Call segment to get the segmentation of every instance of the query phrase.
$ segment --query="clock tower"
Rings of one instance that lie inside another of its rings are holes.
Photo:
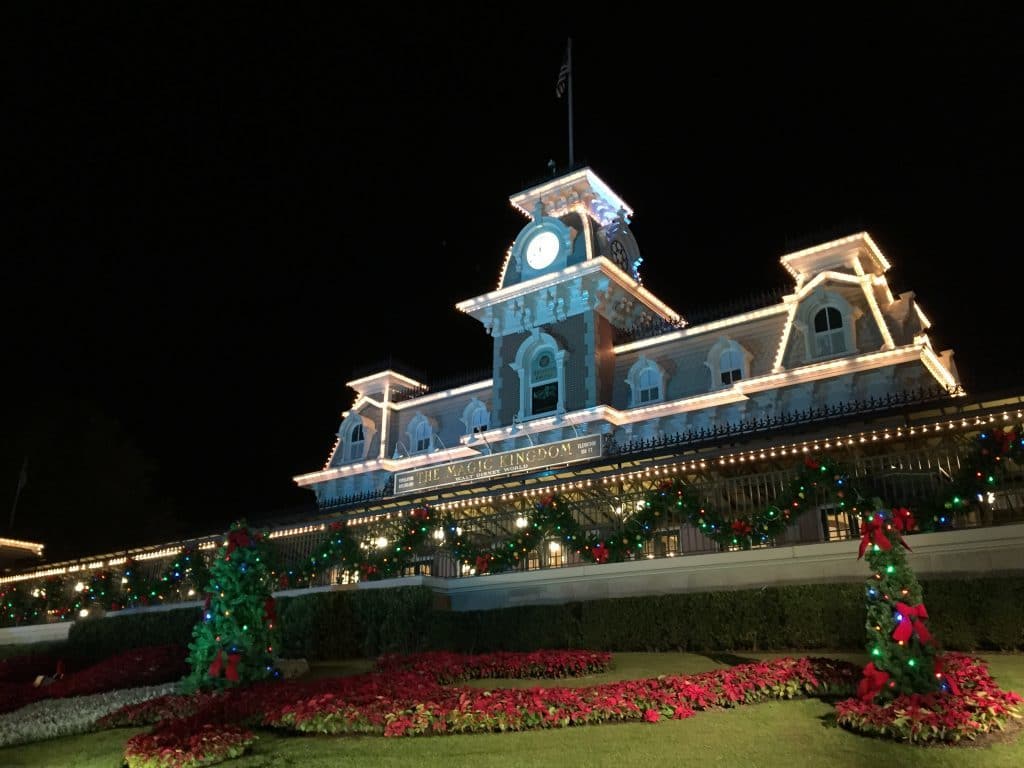
[[[529,439],[510,429],[506,447],[555,440],[578,433],[579,429],[572,421],[572,413],[611,402],[615,360],[613,349],[617,334],[634,328],[678,320],[677,315],[642,286],[639,278],[640,252],[628,226],[633,211],[590,168],[582,168],[512,195],[510,203],[530,219],[509,248],[496,291],[459,303],[457,308],[479,319],[494,339],[491,427],[512,427],[532,422]]]

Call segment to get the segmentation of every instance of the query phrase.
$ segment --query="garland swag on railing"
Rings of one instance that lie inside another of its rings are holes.
[[[821,456],[806,457],[799,473],[773,503],[749,515],[727,515],[700,500],[699,489],[681,478],[666,479],[647,492],[632,512],[622,516],[611,531],[599,535],[583,529],[572,514],[571,503],[557,493],[541,497],[517,519],[515,533],[484,542],[479,535],[467,532],[451,514],[441,515],[427,506],[417,507],[387,533],[372,541],[360,540],[339,523],[332,523],[322,544],[301,572],[281,575],[281,587],[308,583],[326,568],[337,566],[346,571],[358,571],[361,579],[374,580],[398,575],[418,557],[429,553],[424,546],[431,540],[476,575],[515,569],[546,541],[554,541],[590,563],[620,562],[640,554],[656,532],[687,521],[724,548],[749,549],[775,539],[807,509],[827,502],[852,514],[869,515],[881,506],[880,500],[864,497],[851,486],[850,473],[837,462]],[[1008,430],[998,428],[984,431],[941,496],[921,511],[916,530],[939,530],[952,526],[953,516],[986,499],[985,494],[998,486],[1007,459],[1024,462],[1024,429],[1019,425]]]
[[[808,458],[784,494],[766,508],[748,516],[726,515],[699,501],[699,489],[678,478],[666,480],[647,493],[633,510],[616,521],[613,530],[599,536],[583,529],[573,516],[570,502],[557,494],[540,498],[518,521],[515,533],[499,540],[481,541],[462,529],[458,520],[424,506],[415,509],[374,540],[339,523],[331,523],[315,554],[294,568],[275,567],[278,589],[308,585],[319,574],[331,567],[359,573],[361,579],[374,580],[398,575],[421,555],[429,555],[428,542],[450,553],[455,560],[477,574],[514,569],[545,541],[555,540],[588,563],[620,562],[639,553],[658,530],[686,521],[723,547],[745,549],[772,541],[810,505],[811,493],[831,499],[837,507],[863,516],[874,511],[850,487],[847,473],[830,459]],[[187,599],[189,590],[199,593],[210,575],[202,554],[189,547],[177,555],[155,579],[144,578],[135,562],[129,559],[119,573],[110,567],[90,574],[58,575],[0,586],[0,627],[77,618],[83,609],[104,608],[109,610]],[[984,508],[1005,477],[1008,462],[1024,467],[1024,426],[982,429],[951,480],[932,504],[919,504],[914,514],[917,531],[948,529],[966,512]]]

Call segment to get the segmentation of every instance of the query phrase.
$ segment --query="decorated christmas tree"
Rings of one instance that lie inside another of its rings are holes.
[[[193,631],[189,660],[192,670],[185,682],[186,690],[221,689],[279,676],[273,662],[276,633],[276,607],[271,591],[275,583],[268,563],[267,544],[260,533],[250,531],[244,521],[233,523],[227,534],[225,542],[218,550],[210,567],[210,580],[206,589],[207,597],[203,612]]]
[[[929,693],[947,685],[938,661],[934,642],[926,624],[928,616],[923,600],[921,587],[907,561],[906,552],[910,549],[903,539],[903,534],[912,531],[917,523],[907,508],[897,508],[890,511],[880,509],[862,514],[861,539],[859,558],[864,555],[873,572],[864,586],[867,606],[867,648],[870,658],[859,686],[858,695],[867,702],[880,696],[885,700],[902,694]]]

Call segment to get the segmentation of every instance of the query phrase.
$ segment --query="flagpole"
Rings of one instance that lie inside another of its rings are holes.
[[[573,74],[571,44],[571,36],[567,44],[568,76],[568,128],[569,150],[569,168],[571,171],[574,167],[574,142],[573,119]]]
[[[20,494],[27,482],[27,456],[26,454],[19,476],[15,495],[13,500],[9,523],[9,530],[12,536],[16,509]]]

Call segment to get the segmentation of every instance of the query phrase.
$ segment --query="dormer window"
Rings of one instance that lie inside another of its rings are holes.
[[[474,411],[473,418],[471,424],[471,433],[478,434],[487,431],[489,424],[489,414],[485,408],[479,408]]]
[[[750,377],[750,367],[753,355],[736,341],[722,337],[710,348],[706,362],[710,375],[710,385],[712,390],[733,386],[737,382]]]
[[[366,460],[371,442],[376,432],[373,421],[355,412],[349,412],[339,427],[338,434],[338,443],[331,461],[331,466],[336,466],[340,464],[358,462]]]
[[[829,306],[822,309],[815,314],[813,323],[816,354],[820,357],[846,353],[846,341],[842,315],[837,308]]]
[[[432,432],[428,423],[424,420],[415,428],[413,443],[413,450],[418,453],[428,451],[431,446],[431,442]]]
[[[740,352],[735,346],[730,346],[720,355],[720,378],[723,385],[728,386],[737,381],[741,380],[743,376],[744,361]]]
[[[631,393],[630,407],[634,407],[663,401],[664,391],[664,376],[659,366],[653,361],[641,356],[631,368],[627,380]]]
[[[477,398],[472,398],[466,406],[460,419],[465,427],[467,435],[473,435],[485,432],[489,429],[490,419],[490,414],[485,404]]]
[[[350,431],[347,442],[347,460],[350,462],[358,461],[365,457],[365,433],[362,423],[356,423]]]
[[[803,359],[793,358],[798,364],[849,354],[857,350],[856,328],[858,319],[863,315],[862,310],[848,301],[840,291],[818,288],[802,301],[793,322],[795,328],[803,340]]]

